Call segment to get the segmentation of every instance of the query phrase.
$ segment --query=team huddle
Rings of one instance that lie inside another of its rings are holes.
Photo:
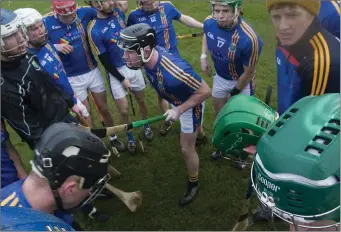
[[[262,154],[257,148],[271,146],[265,131],[272,128],[277,119],[284,125],[281,132],[270,136],[273,143],[277,143],[277,137],[289,138],[280,133],[298,128],[297,117],[284,124],[282,117],[291,116],[298,111],[303,124],[310,117],[320,117],[315,124],[322,127],[328,122],[333,131],[323,134],[333,146],[328,149],[339,149],[338,139],[340,126],[339,117],[335,108],[323,105],[338,102],[340,90],[340,56],[339,52],[340,46],[340,6],[338,1],[300,0],[267,0],[266,5],[276,31],[277,46],[276,50],[278,113],[266,108],[260,103],[251,103],[246,111],[243,107],[254,100],[257,67],[264,44],[254,28],[243,17],[243,0],[211,0],[212,14],[202,22],[180,12],[172,3],[153,0],[137,0],[137,8],[128,14],[128,1],[100,0],[89,0],[83,1],[89,6],[81,7],[73,0],[52,0],[52,12],[44,16],[33,8],[22,8],[11,11],[1,8],[1,206],[12,206],[36,209],[57,216],[77,230],[82,230],[71,214],[78,209],[96,221],[108,220],[108,216],[100,212],[93,204],[94,199],[113,195],[104,189],[110,178],[108,171],[111,153],[102,140],[83,127],[93,127],[93,115],[89,114],[91,100],[97,109],[104,127],[112,127],[116,124],[109,109],[104,78],[101,73],[97,61],[103,66],[111,95],[119,114],[121,124],[128,124],[131,120],[128,113],[133,94],[142,120],[150,117],[145,99],[146,79],[158,95],[156,100],[165,119],[160,129],[160,136],[166,136],[175,121],[179,120],[181,129],[180,143],[188,174],[187,186],[178,204],[185,206],[194,200],[199,190],[199,159],[195,144],[207,138],[202,126],[207,98],[211,96],[216,120],[213,134],[226,126],[221,133],[222,141],[212,155],[212,159],[218,159],[237,150],[254,156],[254,167],[251,171],[251,176],[256,175],[263,185],[260,190],[258,180],[250,178],[261,203],[253,217],[255,221],[274,219],[263,205],[268,206],[278,200],[264,201],[262,193],[269,194],[266,189],[277,190],[270,180],[261,181],[261,176],[271,176],[273,183],[277,176],[266,169],[271,164],[263,161],[273,154]],[[178,48],[177,34],[173,25],[174,19],[187,27],[196,28],[203,31],[200,62],[202,71],[208,77],[213,76],[213,85],[209,86],[205,81],[182,56]],[[30,162],[32,170],[26,174],[19,156],[9,139],[5,126],[5,120],[34,152],[34,159]],[[119,140],[116,134],[110,134],[109,139],[114,154],[128,150],[132,154],[136,153],[138,144],[132,130],[127,130],[127,145]],[[286,211],[276,208],[275,214],[298,229],[296,221],[306,226],[314,221],[303,218],[297,220],[296,215],[303,215],[304,210],[292,212],[290,207],[284,207]],[[335,178],[323,184],[304,180],[304,184],[321,187],[340,185]],[[149,141],[153,140],[154,132],[146,122],[143,126],[143,135]],[[247,168],[247,156],[235,163],[239,169]],[[332,219],[318,228],[337,225],[334,209]],[[314,98],[314,104],[322,106],[314,112],[314,105],[306,98]],[[253,111],[253,115],[259,115],[257,122],[251,117],[245,116]],[[240,117],[233,116],[230,112],[244,112]],[[271,111],[271,119],[265,118],[261,115]],[[334,202],[322,209],[327,211],[334,207]],[[226,139],[232,133],[236,133],[236,138],[247,138],[234,142],[234,134]],[[214,75],[210,66],[209,56],[214,64]],[[316,147],[320,154],[324,148],[329,155],[326,147]],[[301,137],[309,139],[311,134],[306,133]],[[263,117],[267,126],[258,120]],[[290,180],[283,177],[277,177],[282,181]],[[313,215],[322,214],[317,209]],[[290,221],[287,215],[295,215]],[[293,176],[297,170],[290,170]],[[259,133],[255,136],[256,126]]]

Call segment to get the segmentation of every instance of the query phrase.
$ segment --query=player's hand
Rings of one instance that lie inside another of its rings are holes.
[[[70,53],[73,52],[73,46],[72,46],[68,44],[54,44],[55,47],[58,52],[65,54],[65,55]]]
[[[211,70],[210,64],[207,59],[208,58],[203,58],[200,60],[201,64],[201,68],[204,73],[208,76],[211,77],[212,73],[212,68]]]
[[[81,117],[81,113],[79,108],[77,104],[76,104],[71,108],[73,109],[71,109],[73,113],[74,113],[78,116]]]
[[[120,83],[122,84],[122,85],[124,89],[131,91],[132,89],[130,82],[128,79],[126,79]]]
[[[86,119],[88,116],[89,118],[89,113],[85,105],[77,98],[77,105],[80,112],[82,116],[82,117]]]
[[[174,121],[178,120],[181,114],[179,109],[176,106],[175,108],[167,110],[165,114],[163,115],[167,116],[166,121]]]

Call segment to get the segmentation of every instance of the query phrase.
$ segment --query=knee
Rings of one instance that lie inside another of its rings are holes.
[[[188,145],[184,145],[184,143],[181,147],[181,150],[184,155],[187,156],[191,155],[191,154],[195,153],[195,146]]]
[[[102,102],[104,103],[97,104],[98,109],[102,115],[105,114],[107,114],[109,112],[109,108],[107,103],[106,102]]]
[[[123,118],[127,118],[128,116],[128,107],[122,107],[124,108],[120,108],[119,112],[122,117]]]

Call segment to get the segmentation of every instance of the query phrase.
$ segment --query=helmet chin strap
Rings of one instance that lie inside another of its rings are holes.
[[[232,24],[230,25],[232,26],[223,26],[218,24],[218,27],[224,30],[231,30],[237,25],[239,17],[239,12],[238,14],[237,9],[235,9],[235,13],[233,14],[235,14],[233,18],[228,19],[228,21],[231,20],[233,20]]]

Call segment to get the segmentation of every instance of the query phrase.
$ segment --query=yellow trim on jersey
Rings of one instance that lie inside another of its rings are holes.
[[[212,15],[210,15],[206,17],[204,21],[205,23],[205,21],[213,18]]]
[[[249,61],[249,67],[255,67],[258,61],[258,56],[259,48],[258,39],[252,28],[246,23],[243,20],[241,24],[240,24],[242,29],[245,33],[250,39],[252,44],[252,54]]]
[[[201,83],[193,77],[192,76],[185,72],[176,65],[166,57],[164,55],[161,60],[161,64],[163,62],[175,72],[182,78],[187,82],[194,86],[194,89],[198,89],[200,87]]]
[[[17,196],[11,203],[9,206],[13,207],[17,205],[19,201],[19,199]]]
[[[313,37],[310,41],[310,44],[313,46],[314,50],[314,67],[313,78],[312,82],[311,95],[320,95],[325,93],[325,90],[328,82],[330,69],[330,53],[328,45],[326,41],[320,32],[318,34]]]
[[[6,206],[14,197],[15,199],[16,194],[14,191],[12,194],[2,201],[0,205],[2,206]]]
[[[84,49],[88,64],[90,69],[93,70],[95,67],[93,63],[92,64],[91,55],[91,51],[88,50],[87,41],[86,36],[87,36],[86,32],[85,32],[82,24],[81,23],[77,23],[77,29],[81,31],[81,35],[82,43]]]
[[[336,1],[331,1],[331,2],[335,8],[335,9],[338,13],[340,16],[340,7]]]
[[[94,26],[96,22],[96,19],[93,20],[89,23],[87,31],[88,31],[88,35],[89,41],[91,45],[91,46],[94,50],[94,51],[97,56],[100,55],[100,51],[99,50],[94,42],[93,37],[92,39],[92,35],[91,33]]]

